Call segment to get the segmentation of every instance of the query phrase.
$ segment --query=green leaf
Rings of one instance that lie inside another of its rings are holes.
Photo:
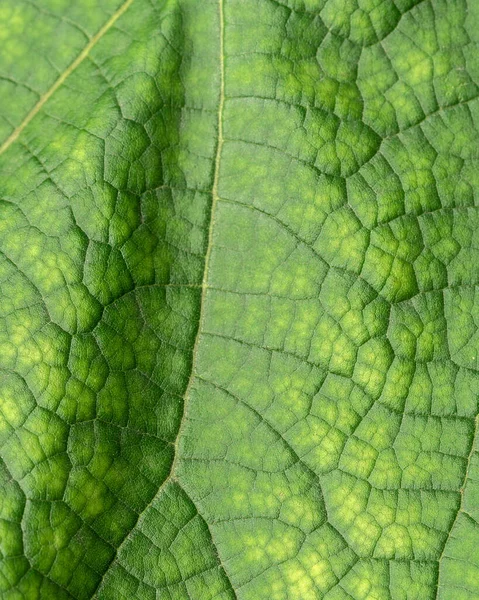
[[[479,3],[470,0],[190,0],[3,0],[0,7],[0,597],[6,600],[234,600],[473,600],[479,598],[478,248]]]

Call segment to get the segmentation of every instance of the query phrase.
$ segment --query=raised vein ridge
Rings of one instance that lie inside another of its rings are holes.
[[[70,75],[83,61],[89,54],[92,49],[121,16],[126,12],[134,0],[126,0],[120,7],[101,28],[90,40],[77,57],[58,78],[50,88],[39,100],[22,122],[10,135],[3,143],[0,147],[0,155],[4,153],[18,138],[29,123],[38,113],[55,92],[56,92]]]

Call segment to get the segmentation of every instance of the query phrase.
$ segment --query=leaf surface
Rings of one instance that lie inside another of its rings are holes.
[[[105,0],[88,2],[6,0],[1,4],[0,87],[0,596],[5,599],[194,600],[473,600],[479,597],[478,298],[478,162],[479,4],[473,1],[279,0]]]

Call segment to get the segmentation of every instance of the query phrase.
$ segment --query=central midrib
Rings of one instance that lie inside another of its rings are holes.
[[[439,598],[441,570],[441,562],[444,556],[448,542],[451,536],[460,514],[464,512],[464,502],[465,490],[469,475],[470,466],[473,454],[474,454],[476,442],[476,438],[479,433],[479,414],[475,416],[474,429],[470,451],[467,457],[464,479],[460,489],[461,497],[460,504],[452,524],[447,535],[441,554],[438,560],[438,567],[437,584],[435,600]]]
[[[217,124],[217,142],[214,162],[213,179],[211,191],[211,204],[207,243],[205,255],[203,275],[201,286],[200,311],[195,339],[192,352],[192,359],[190,375],[185,390],[184,397],[183,413],[174,445],[174,455],[170,471],[151,500],[139,514],[136,522],[120,543],[99,582],[92,594],[92,598],[96,597],[106,576],[115,562],[122,548],[139,524],[142,518],[158,497],[169,482],[175,479],[178,460],[178,444],[184,428],[192,386],[196,376],[198,348],[204,320],[204,309],[207,293],[210,261],[213,242],[213,233],[215,222],[215,213],[219,198],[218,194],[220,163],[223,144],[223,113],[225,97],[224,54],[224,0],[218,0],[219,12],[220,36],[219,58],[220,68],[220,87]]]
[[[192,353],[192,362],[190,376],[185,390],[183,414],[175,444],[175,454],[169,478],[174,477],[178,454],[177,448],[184,424],[188,406],[188,402],[191,390],[196,374],[198,347],[201,335],[204,318],[204,309],[208,285],[208,281],[210,261],[213,242],[213,233],[215,221],[215,214],[217,205],[219,198],[218,194],[219,176],[221,157],[223,142],[223,113],[225,96],[224,57],[224,23],[223,4],[224,0],[219,0],[220,44],[220,88],[217,125],[217,143],[215,156],[210,215],[207,244],[202,283],[201,287],[200,312],[195,340]]]

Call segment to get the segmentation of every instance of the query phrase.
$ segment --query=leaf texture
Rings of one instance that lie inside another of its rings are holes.
[[[4,0],[0,5],[0,446],[0,597],[9,600],[348,600],[473,600],[479,598],[478,282],[478,250],[479,3],[467,0],[110,0]]]

